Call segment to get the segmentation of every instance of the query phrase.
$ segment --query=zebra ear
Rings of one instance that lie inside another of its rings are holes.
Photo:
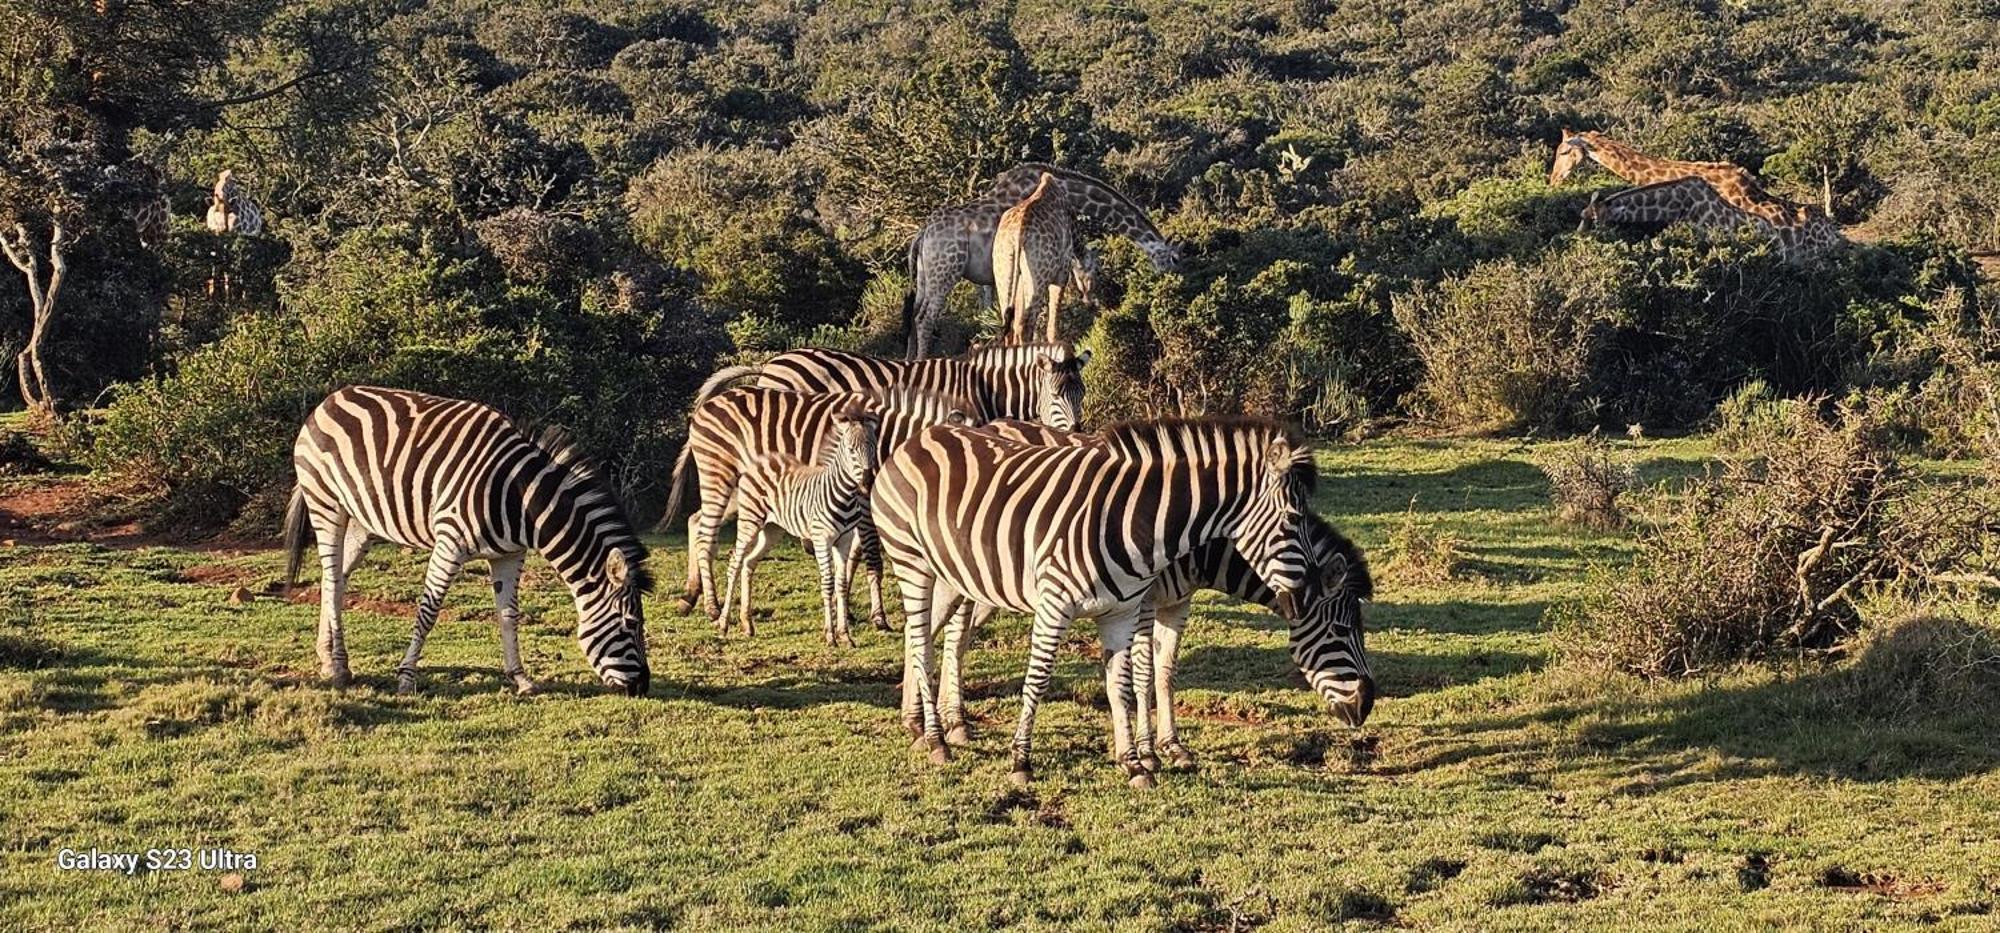
[[[1092,350],[1085,349],[1076,355],[1076,364],[1079,369],[1088,364],[1092,356]]]
[[[1335,593],[1344,589],[1349,570],[1349,564],[1345,555],[1335,553],[1329,557],[1321,572],[1322,592]]]
[[[607,556],[605,563],[605,570],[607,578],[615,589],[623,590],[631,580],[631,569],[622,548],[613,547]]]

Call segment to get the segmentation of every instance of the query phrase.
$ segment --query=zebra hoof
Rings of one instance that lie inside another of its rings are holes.
[[[920,726],[911,741],[909,747],[913,751],[923,751],[929,748],[929,744],[927,738],[923,735]]]
[[[676,599],[675,607],[677,612],[681,614],[686,614],[692,612],[696,606],[696,602],[695,598],[684,595]]]
[[[913,740],[920,742],[924,737],[924,732],[921,720],[906,718],[902,724],[905,729],[913,738]]]
[[[934,765],[947,765],[951,760],[951,754],[949,749],[942,741],[931,744],[928,756],[930,763]]]
[[[1128,776],[1128,786],[1134,789],[1146,790],[1156,788],[1156,781],[1152,774],[1142,770]]]
[[[971,733],[969,727],[963,723],[952,726],[945,734],[945,741],[948,745],[967,746],[971,744]]]
[[[526,696],[533,695],[537,690],[537,685],[525,675],[516,675],[512,678],[517,696]]]
[[[416,681],[414,675],[399,675],[396,693],[401,696],[410,696],[417,693]]]
[[[1176,742],[1164,748],[1168,765],[1177,770],[1191,770],[1197,766],[1196,758],[1185,746]]]
[[[1026,769],[1017,769],[1009,773],[1009,780],[1014,786],[1021,787],[1028,787],[1032,782],[1032,775],[1030,771]]]
[[[1156,773],[1161,770],[1161,761],[1156,755],[1149,753],[1140,755],[1139,763],[1147,772]]]
[[[876,630],[887,632],[887,631],[894,631],[885,613],[878,613],[870,616],[870,622]]]
[[[352,674],[347,670],[341,669],[322,672],[331,687],[337,690],[344,690],[352,685]]]

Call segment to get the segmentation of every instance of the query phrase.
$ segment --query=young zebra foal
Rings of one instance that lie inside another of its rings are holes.
[[[877,448],[880,416],[855,404],[834,415],[832,430],[812,463],[783,452],[768,453],[753,460],[737,486],[738,533],[727,573],[722,610],[717,619],[718,633],[726,632],[731,602],[740,602],[741,627],[745,635],[755,635],[749,589],[752,572],[774,543],[769,528],[774,524],[810,547],[818,567],[824,634],[828,644],[855,647],[848,625],[847,553],[850,542],[868,518],[868,496],[879,462]]]

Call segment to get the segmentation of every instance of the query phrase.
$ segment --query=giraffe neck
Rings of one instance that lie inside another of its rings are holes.
[[[1599,134],[1585,136],[1590,157],[1612,173],[1636,185],[1641,185],[1670,180],[1689,174],[1685,169],[1688,164],[1649,155],[1633,147]]]

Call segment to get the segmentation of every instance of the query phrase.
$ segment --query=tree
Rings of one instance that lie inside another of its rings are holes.
[[[0,247],[27,281],[31,313],[26,344],[16,361],[21,396],[30,409],[50,413],[57,403],[41,353],[55,320],[66,277],[80,248],[141,260],[134,219],[160,196],[158,172],[132,158],[132,135],[139,130],[169,130],[202,123],[231,101],[205,101],[194,92],[201,73],[224,58],[232,36],[241,34],[267,10],[271,0],[91,0],[16,0],[0,8],[0,31],[11,39],[0,47],[0,210]]]

